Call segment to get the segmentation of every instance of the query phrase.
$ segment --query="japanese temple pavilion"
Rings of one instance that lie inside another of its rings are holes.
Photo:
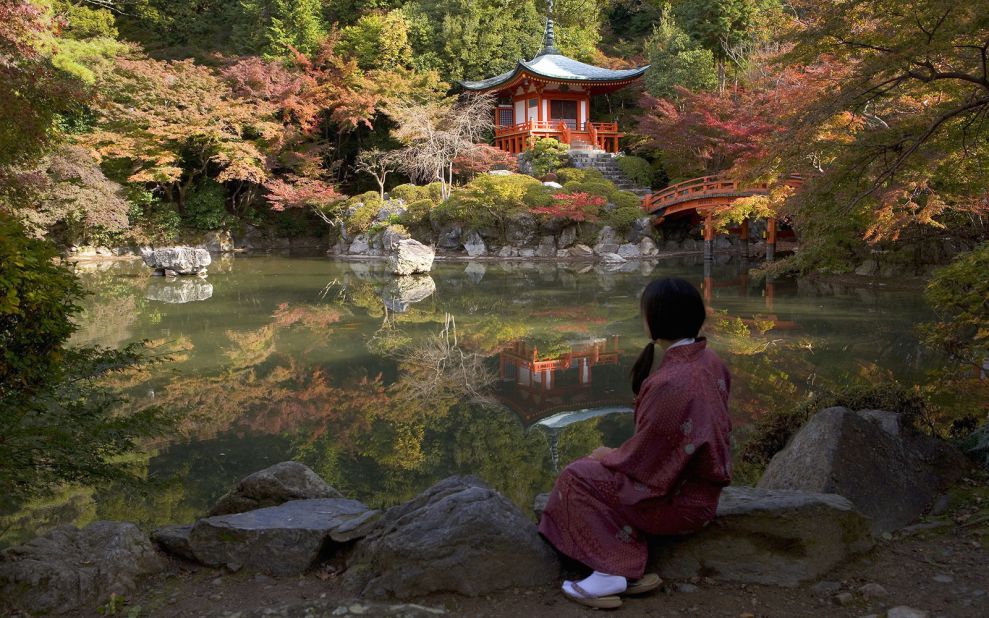
[[[592,122],[589,117],[591,97],[616,91],[641,78],[648,66],[625,70],[613,70],[587,64],[563,55],[556,47],[553,21],[548,17],[542,48],[531,61],[519,60],[515,68],[503,74],[480,81],[463,81],[459,84],[467,91],[495,94],[497,104],[494,114],[496,147],[511,153],[519,153],[527,149],[533,138],[552,137],[570,145],[574,149],[594,149],[617,152],[621,133],[616,122]]]

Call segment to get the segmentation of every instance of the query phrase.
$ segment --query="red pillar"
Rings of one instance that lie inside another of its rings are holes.
[[[775,253],[777,238],[777,222],[774,218],[770,218],[767,222],[766,257],[767,261],[773,261],[775,257]]]
[[[714,244],[714,232],[713,213],[709,211],[705,216],[704,227],[704,255],[705,259],[709,259],[713,258]]]

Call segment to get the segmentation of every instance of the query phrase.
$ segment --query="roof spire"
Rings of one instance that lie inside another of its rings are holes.
[[[549,54],[561,54],[560,50],[555,45],[554,23],[552,18],[553,6],[553,0],[548,0],[547,5],[547,16],[543,44],[542,48],[536,57]]]

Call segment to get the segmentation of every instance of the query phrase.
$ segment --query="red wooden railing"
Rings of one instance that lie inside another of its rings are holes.
[[[768,183],[745,183],[736,181],[722,175],[714,175],[697,178],[672,185],[658,192],[645,196],[642,201],[642,209],[652,214],[661,209],[665,209],[663,214],[670,214],[670,207],[682,205],[675,210],[687,210],[694,202],[712,205],[716,202],[730,202],[737,198],[769,193]],[[795,187],[803,183],[801,176],[793,175],[784,179],[784,184]]]
[[[579,141],[585,141],[595,147],[617,153],[619,140],[623,135],[619,130],[616,122],[587,122],[578,128],[570,128],[566,122],[558,120],[533,120],[508,126],[496,126],[494,130],[495,147],[514,153],[521,152],[528,148],[530,137],[552,137],[569,144]]]

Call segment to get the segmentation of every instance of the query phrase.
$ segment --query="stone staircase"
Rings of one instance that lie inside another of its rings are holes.
[[[634,193],[641,198],[652,193],[650,187],[644,187],[635,183],[621,172],[615,155],[604,151],[591,149],[588,143],[585,148],[580,148],[576,141],[572,146],[570,153],[574,168],[594,168],[601,172],[606,179],[612,182],[620,189]]]

